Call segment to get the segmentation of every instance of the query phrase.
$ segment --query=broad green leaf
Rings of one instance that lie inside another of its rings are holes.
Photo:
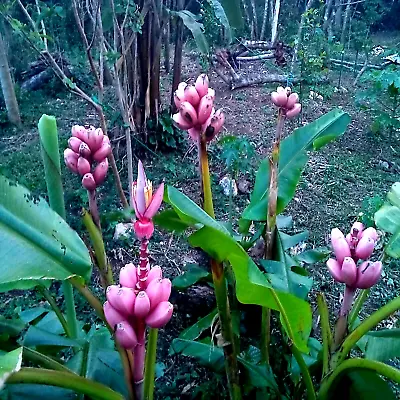
[[[301,354],[308,368],[312,368],[314,366],[318,364],[320,351],[322,350],[322,345],[317,339],[313,338],[309,338],[308,345],[310,350],[309,354]],[[291,373],[293,377],[299,377],[301,373],[300,368],[294,356],[292,356],[291,363]]]
[[[182,339],[178,338],[179,339],[174,339],[171,345],[171,350],[176,353],[196,358],[201,365],[208,367],[217,372],[223,371],[224,367],[224,354],[222,348],[212,345],[195,341]]]
[[[385,248],[385,252],[390,256],[394,258],[400,258],[400,182],[395,182],[392,186],[387,196],[388,203],[384,204],[375,214],[374,219],[378,228],[386,232],[393,234]]]
[[[225,33],[228,43],[231,43],[232,39],[232,36],[230,24],[227,16],[224,9],[221,4],[220,1],[216,0],[211,0],[211,1],[214,11],[216,17],[219,21],[224,27]]]
[[[98,382],[110,387],[110,388],[123,394],[127,397],[127,392],[125,382],[121,377],[123,373],[120,357],[114,346],[114,342],[109,332],[105,327],[97,328],[93,326],[86,336],[85,341],[80,351],[75,354],[67,363],[67,367],[72,369],[75,372],[87,378]]]
[[[64,389],[52,386],[35,384],[13,384],[5,387],[5,399],[10,400],[56,400],[77,400],[77,394],[71,390]]]
[[[398,357],[400,357],[400,329],[386,329],[388,330],[383,330],[371,332],[364,336],[358,343],[359,347],[363,350],[366,358],[384,362],[385,361]]]
[[[185,289],[200,281],[210,277],[212,275],[207,271],[195,264],[186,264],[185,268],[188,269],[183,274],[173,279],[172,283],[175,288],[180,290]]]
[[[301,351],[307,352],[307,341],[311,328],[312,319],[310,307],[308,303],[292,294],[279,291],[274,289],[254,262],[240,245],[225,228],[207,214],[191,200],[177,190],[172,187],[167,187],[168,201],[179,215],[186,219],[191,218],[197,222],[197,228],[202,225],[204,226],[189,236],[189,241],[192,246],[201,248],[218,261],[229,261],[233,269],[236,280],[236,294],[239,301],[244,304],[256,304],[278,310],[286,322],[285,327],[290,338]]]
[[[48,331],[43,329],[38,328],[32,325],[28,329],[24,337],[23,341],[23,345],[26,347],[50,346],[61,347],[79,347],[82,345],[79,341],[68,338]]]
[[[261,265],[266,272],[269,281],[274,289],[292,294],[300,298],[305,299],[312,286],[313,280],[309,278],[294,272],[282,262],[267,260],[259,260]]]
[[[7,337],[18,337],[21,333],[26,327],[26,323],[25,323],[20,319],[12,319],[4,318],[6,317],[0,315],[0,335],[7,335]]]
[[[180,333],[179,338],[187,340],[194,340],[198,338],[203,332],[211,327],[211,325],[217,314],[217,308],[210,313],[206,316],[202,318],[193,325],[191,327],[187,328],[183,331]]]
[[[226,14],[232,27],[239,30],[243,28],[243,16],[242,16],[240,0],[220,0],[220,2],[225,11]]]
[[[19,315],[20,319],[26,323],[30,323],[40,317],[49,312],[49,309],[42,307],[35,307],[33,308],[27,309],[20,312]]]
[[[12,183],[0,175],[0,258],[2,262],[0,273],[0,292],[8,291],[14,289],[29,289],[41,282],[52,280],[64,280],[75,275],[80,275],[86,280],[90,278],[91,268],[91,260],[86,247],[75,231],[73,231],[59,215],[53,211],[43,199],[34,197],[30,192],[21,186]]]
[[[349,372],[340,376],[340,378],[336,379],[334,385],[330,388],[328,398],[330,400],[344,399],[349,400],[375,400],[379,399],[390,400],[395,400],[396,397],[387,382],[386,382],[374,372],[369,370],[354,369]]]
[[[282,243],[284,250],[287,250],[306,240],[307,240],[309,234],[307,230],[302,232],[294,235],[289,235],[282,232],[279,233],[281,238]]]
[[[318,262],[320,262],[327,258],[329,256],[330,252],[327,248],[322,247],[320,248],[307,250],[295,256],[294,257],[296,261],[305,263],[306,264],[314,264]]]
[[[22,363],[22,347],[14,350],[10,352],[0,356],[0,391],[3,387],[7,379],[11,374],[20,370]]]
[[[260,388],[271,388],[274,392],[279,393],[279,389],[272,371],[270,367],[265,364],[257,365],[249,362],[241,357],[238,357],[238,360],[244,368],[247,375],[247,379],[253,387]]]
[[[308,160],[307,151],[317,150],[322,146],[342,135],[345,131],[350,121],[349,115],[341,110],[335,109],[324,115],[313,122],[303,127],[298,128],[291,134],[281,142],[280,153],[278,181],[278,195],[277,214],[281,213],[293,198],[298,183],[302,172]],[[254,190],[251,196],[251,202],[245,210],[243,214],[243,218],[255,221],[264,221],[266,217],[268,202],[269,172],[269,165],[268,160],[264,160],[260,165],[256,178]]]
[[[157,226],[175,232],[180,233],[186,230],[191,224],[186,223],[180,219],[177,213],[173,209],[169,209],[161,212],[156,215],[153,219]]]
[[[206,55],[209,53],[209,45],[203,31],[203,25],[197,21],[198,17],[189,11],[185,10],[180,11],[171,12],[181,18],[184,24],[191,32],[194,38],[198,48],[200,52]]]

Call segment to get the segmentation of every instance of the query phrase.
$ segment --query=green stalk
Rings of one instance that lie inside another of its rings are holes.
[[[144,400],[153,400],[154,396],[155,370],[156,359],[157,343],[158,333],[158,329],[150,328],[147,341],[146,355],[145,364],[144,389]]]
[[[84,209],[83,212],[83,216],[82,220],[89,234],[94,250],[97,263],[95,264],[98,266],[101,277],[103,287],[105,288],[110,285],[114,283],[111,269],[107,259],[103,238],[101,232],[96,225],[91,215]]]
[[[316,394],[314,388],[314,387],[310,373],[308,368],[301,353],[296,347],[295,345],[291,345],[291,350],[300,368],[301,373],[303,378],[303,381],[306,387],[308,400],[315,400],[316,398]]]
[[[34,368],[22,368],[17,372],[13,373],[7,380],[7,384],[19,384],[23,383],[28,384],[39,384],[64,388],[72,390],[78,393],[82,393],[90,398],[100,400],[124,400],[124,398],[121,394],[114,391],[108,387],[95,381],[84,378],[77,375],[65,372]]]
[[[267,260],[274,260],[274,253],[276,234],[276,227],[278,188],[279,155],[280,153],[280,142],[283,131],[285,116],[281,107],[278,112],[277,127],[270,159],[270,175],[268,199],[267,221],[264,238],[265,242],[264,258]],[[262,361],[269,365],[269,352],[271,333],[270,334],[271,324],[271,310],[267,307],[262,307],[261,345],[260,343],[261,351]]]
[[[370,289],[362,289],[357,297],[357,299],[355,300],[353,308],[349,314],[348,320],[348,324],[349,328],[351,328],[357,317],[363,305],[367,298],[370,291]]]
[[[23,358],[44,368],[54,370],[61,371],[74,374],[74,372],[52,358],[45,355],[41,353],[27,347],[23,347]]]
[[[55,300],[48,289],[46,287],[42,286],[37,286],[38,290],[43,296],[47,301],[55,313],[61,324],[63,328],[66,335],[70,338],[72,337],[68,324],[65,318],[60,309],[57,305]]]
[[[238,400],[242,398],[239,381],[238,370],[236,342],[233,333],[231,315],[227,290],[227,284],[223,264],[211,258],[211,268],[215,294],[221,329],[225,359],[225,365],[228,381],[230,396],[231,400]],[[213,218],[215,218],[212,195],[206,142],[202,137],[199,141],[199,159],[201,171],[203,198],[203,209]]]
[[[329,322],[329,312],[327,304],[323,293],[319,293],[317,297],[317,301],[320,317],[321,328],[321,332],[323,343],[323,377],[328,373],[329,369],[330,349],[332,349],[333,340],[332,333]]]
[[[384,363],[372,360],[356,358],[352,358],[345,361],[335,369],[333,371],[331,375],[325,380],[321,386],[318,398],[322,400],[328,399],[328,395],[332,385],[337,377],[349,369],[365,369],[369,370],[374,371],[379,374],[400,384],[400,370],[399,370]]]
[[[45,176],[50,207],[56,212],[65,220],[66,218],[63,190],[61,176],[61,170],[59,154],[58,135],[56,121],[55,117],[44,115],[40,119],[38,124],[41,146],[41,150],[45,172]],[[65,300],[67,320],[72,338],[78,337],[78,329],[73,291],[72,286],[67,282],[63,280],[62,285]]]
[[[349,334],[342,344],[340,348],[332,360],[332,369],[334,369],[340,364],[344,361],[347,356],[356,343],[366,334],[371,330],[376,327],[379,323],[387,318],[396,311],[400,309],[400,297],[396,297],[396,298],[375,312],[362,322],[354,331]]]

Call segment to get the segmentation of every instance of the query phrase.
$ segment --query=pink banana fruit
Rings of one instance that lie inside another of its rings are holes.
[[[198,120],[196,111],[194,107],[191,103],[187,101],[183,101],[181,104],[179,111],[181,115],[186,122],[192,126],[196,125],[197,121]]]
[[[207,94],[209,86],[209,80],[207,75],[205,74],[200,74],[196,80],[195,85],[195,89],[196,89],[198,93],[200,98],[204,97]]]
[[[138,340],[135,332],[133,328],[129,323],[128,321],[123,321],[118,324],[117,325],[115,332],[115,336],[117,340],[122,347],[126,349],[132,349],[138,344]]]
[[[68,148],[64,150],[64,161],[68,169],[75,173],[78,173],[78,169],[77,165],[78,159],[79,158],[78,154],[73,151],[72,149]]]
[[[192,124],[188,123],[182,116],[180,112],[177,113],[173,115],[173,120],[175,124],[179,129],[183,130],[187,130],[191,128],[192,126]]]
[[[193,85],[187,85],[184,90],[184,100],[188,102],[194,107],[195,107],[199,104],[200,100],[200,97],[197,91]]]
[[[122,286],[130,288],[135,288],[138,281],[137,272],[136,266],[134,264],[130,263],[125,265],[125,266],[121,268],[119,276],[119,282]]]
[[[286,112],[286,117],[289,119],[296,117],[299,114],[301,110],[301,104],[299,103],[297,103],[293,106],[294,107]]]
[[[105,179],[107,174],[109,164],[107,158],[106,158],[98,164],[95,168],[93,172],[93,176],[95,180],[97,185],[99,185],[104,182]]]
[[[77,166],[79,174],[82,176],[91,172],[91,166],[89,162],[86,158],[82,157],[79,157],[77,162]]]
[[[209,95],[207,95],[201,99],[198,108],[197,118],[197,122],[200,124],[204,124],[207,120],[211,114],[213,107],[213,98]]]
[[[92,174],[90,173],[88,173],[84,175],[82,179],[82,183],[83,187],[90,191],[92,191],[96,189],[96,183]]]
[[[160,328],[164,326],[171,319],[173,312],[173,307],[171,303],[167,301],[158,304],[156,308],[147,316],[145,321],[147,325],[153,328]]]

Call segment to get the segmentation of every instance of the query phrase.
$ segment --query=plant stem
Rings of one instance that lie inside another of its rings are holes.
[[[94,222],[98,228],[101,231],[100,218],[97,204],[96,195],[96,190],[88,190],[89,209],[92,216]]]
[[[239,381],[238,370],[236,342],[233,333],[231,315],[227,290],[227,284],[224,271],[223,264],[211,258],[211,268],[215,294],[221,328],[223,342],[223,346],[225,358],[225,364],[228,381],[230,396],[231,400],[238,400],[242,398]],[[199,156],[203,195],[203,209],[213,218],[215,218],[212,195],[209,168],[206,142],[203,137],[199,139]]]
[[[363,305],[367,298],[370,291],[370,289],[362,289],[356,299],[353,308],[349,314],[348,321],[348,326],[351,327],[355,321]]]
[[[384,363],[372,360],[356,358],[345,360],[343,363],[333,370],[332,374],[328,376],[326,380],[322,384],[320,389],[318,399],[324,400],[328,398],[328,395],[332,385],[338,376],[344,372],[349,369],[365,369],[373,371],[390,379],[400,384],[400,370],[399,370]]]
[[[82,284],[78,278],[73,277],[69,279],[71,283],[86,300],[92,307],[95,311],[97,315],[105,324],[111,335],[114,335],[114,331],[112,327],[108,324],[106,320],[101,302],[99,300],[91,291],[86,285]],[[115,343],[120,356],[123,367],[125,380],[127,387],[129,395],[129,400],[134,398],[132,385],[131,372],[132,368],[129,355],[129,351],[124,349],[116,342]]]
[[[83,216],[82,220],[88,232],[94,249],[96,261],[96,265],[98,266],[101,277],[102,284],[103,288],[113,284],[113,278],[111,266],[109,265],[106,254],[105,249],[104,243],[101,231],[95,224],[91,215],[83,208]]]
[[[336,324],[335,328],[335,332],[334,343],[336,349],[343,341],[345,337],[348,330],[347,317],[351,309],[356,289],[353,288],[346,285],[343,299],[339,317]]]
[[[155,367],[156,361],[157,342],[158,334],[158,329],[150,328],[148,336],[145,364],[144,389],[144,400],[153,400],[154,394]]]
[[[47,301],[55,313],[61,324],[63,328],[66,335],[70,338],[72,337],[68,324],[62,313],[60,309],[57,305],[55,300],[48,289],[46,287],[42,286],[37,286],[38,290],[43,296]]]
[[[325,297],[323,293],[319,293],[317,298],[318,308],[320,316],[321,330],[321,334],[323,342],[323,377],[327,374],[329,370],[330,349],[332,349],[332,334],[329,322],[329,312]]]
[[[264,258],[267,260],[273,260],[276,234],[277,198],[278,200],[278,181],[279,161],[280,143],[282,135],[285,118],[281,107],[278,112],[277,126],[270,159],[270,175],[268,199],[267,221],[264,239],[265,243]],[[271,312],[268,308],[264,307],[262,309],[261,348],[262,361],[268,364],[269,362],[269,350],[271,334],[270,333],[270,324]]]
[[[357,342],[367,333],[375,327],[382,321],[398,310],[400,309],[400,297],[397,297],[382,307],[371,315],[360,324],[354,331],[349,334],[342,344],[339,350],[336,354],[334,359],[332,359],[332,369],[344,361],[348,354]]]
[[[268,365],[270,361],[269,358],[269,347],[271,335],[270,331],[271,329],[271,309],[267,307],[262,307],[261,312],[261,360]]]
[[[313,384],[308,367],[307,366],[301,353],[296,347],[295,345],[291,345],[291,350],[299,366],[303,379],[303,381],[306,387],[307,391],[307,396],[308,400],[314,400],[316,399],[316,395]]]
[[[45,176],[50,207],[56,212],[65,220],[66,218],[63,190],[61,176],[61,170],[59,153],[58,136],[56,121],[55,117],[44,115],[40,119],[38,124],[41,146],[41,150],[45,172]],[[62,285],[66,307],[67,320],[72,339],[78,337],[78,330],[73,291],[72,286],[67,282],[63,280]]]
[[[108,387],[95,381],[84,378],[77,375],[65,372],[34,368],[22,368],[17,372],[13,373],[7,380],[7,384],[18,384],[22,383],[31,384],[39,384],[64,388],[72,390],[78,393],[84,394],[91,398],[99,400],[123,400],[124,398],[121,394],[114,391]]]
[[[39,352],[27,347],[23,347],[23,358],[29,361],[47,369],[62,371],[74,374],[74,372],[69,369],[62,364],[56,361],[52,358],[45,355]]]

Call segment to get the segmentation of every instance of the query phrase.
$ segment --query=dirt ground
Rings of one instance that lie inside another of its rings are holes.
[[[369,204],[377,196],[384,198],[388,189],[400,176],[399,137],[375,136],[369,130],[371,119],[354,105],[354,89],[351,83],[354,78],[351,74],[345,74],[340,88],[329,98],[314,101],[308,97],[309,90],[303,89],[303,113],[301,119],[289,123],[286,131],[311,121],[337,106],[350,114],[352,120],[348,130],[343,137],[317,153],[312,153],[294,200],[286,211],[295,220],[294,231],[307,230],[311,233],[306,249],[328,245],[328,236],[332,228],[338,227],[346,231],[361,213],[369,215],[375,211]],[[174,292],[172,298],[176,309],[171,322],[161,331],[158,358],[157,394],[160,399],[191,398],[197,387],[209,383],[209,398],[223,398],[224,382],[186,357],[168,354],[170,343],[180,332],[212,309],[213,301],[209,287],[191,288],[187,294]],[[57,98],[30,104],[30,119],[21,132],[8,128],[0,130],[0,172],[19,179],[30,189],[43,194],[45,189],[42,174],[35,123],[44,112],[57,114],[62,141],[65,147],[71,125],[78,123],[95,123],[96,118],[83,102],[66,93]],[[276,110],[271,106],[269,95],[275,85],[252,87],[231,91],[215,74],[211,74],[211,85],[216,91],[216,104],[224,108],[226,116],[225,134],[245,135],[256,149],[257,158],[249,170],[241,173],[239,179],[248,180],[253,184],[258,161],[267,155],[274,130]],[[149,176],[156,187],[162,179],[198,201],[197,153],[187,141],[178,152],[147,154],[144,161]],[[200,251],[189,248],[183,237],[156,232],[150,248],[155,263],[162,265],[166,277],[173,278],[181,274],[185,264],[194,262],[207,267],[207,259]],[[105,233],[108,252],[116,273],[125,262],[137,261],[137,244],[132,237],[124,241],[112,239],[116,221],[111,212],[118,204],[110,175],[100,195],[100,211],[105,214]],[[386,266],[382,279],[371,293],[363,313],[368,314],[400,293],[400,273],[398,264],[392,262]],[[325,292],[333,314],[339,306],[342,287],[332,281],[324,264],[318,264],[309,270],[314,282],[311,299],[315,299],[315,293],[321,289]],[[227,173],[219,156],[220,146],[215,142],[210,149],[217,219],[227,219],[228,198],[224,196],[218,182]],[[68,220],[75,229],[82,230],[77,213],[86,200],[77,178],[66,171],[66,188],[69,192],[67,206],[71,216]],[[17,292],[10,295],[1,295],[0,314],[12,315],[16,307],[37,304],[41,299]],[[189,54],[184,63],[183,77],[188,80],[196,77],[200,70],[193,56]],[[249,201],[249,194],[240,194],[235,199],[235,209],[240,213]],[[116,135],[114,139],[120,161],[124,156],[123,144]],[[246,73],[260,72],[266,66],[242,66]],[[78,304],[86,319],[96,320],[84,305]],[[385,326],[399,326],[395,315]],[[333,72],[330,78],[333,85],[337,85],[337,73]],[[163,87],[169,88],[170,77],[164,77]],[[128,178],[120,162],[124,183]]]

